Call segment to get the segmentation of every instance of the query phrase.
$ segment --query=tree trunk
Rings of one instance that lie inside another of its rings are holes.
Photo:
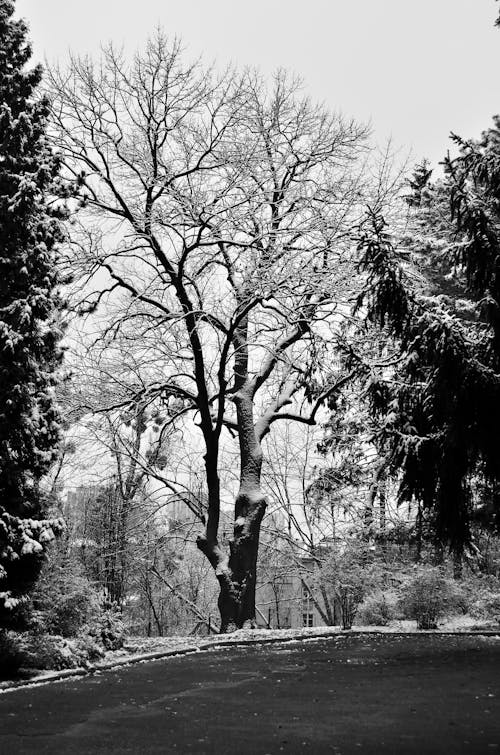
[[[276,619],[276,628],[279,629],[281,628],[280,623],[280,595],[278,591],[280,587],[273,586],[274,592],[275,603]]]
[[[319,584],[320,590],[323,600],[325,608],[328,626],[334,626],[335,624],[334,610],[332,608],[326,588],[321,578],[320,577]]]
[[[364,530],[363,534],[366,539],[369,539],[371,534],[373,523],[373,509],[378,487],[376,482],[372,482],[369,487],[363,515],[363,526]]]
[[[387,495],[386,486],[386,480],[381,480],[379,488],[379,520],[380,536],[383,542],[385,540],[387,527],[386,506],[386,499]]]
[[[463,577],[463,558],[461,552],[453,552],[453,576],[455,580],[461,580]]]
[[[381,544],[381,548],[384,559],[387,555],[387,540],[386,542],[387,528],[386,501],[387,499],[387,484],[386,479],[381,479],[379,487],[379,539]]]
[[[226,633],[242,627],[248,623],[255,627],[255,598],[257,561],[261,522],[266,508],[266,501],[261,490],[262,447],[261,440],[268,425],[258,435],[254,422],[254,398],[259,386],[259,379],[249,377],[248,360],[248,315],[243,313],[233,334],[234,358],[234,394],[232,398],[236,410],[240,459],[240,487],[235,503],[233,537],[229,542],[229,554],[223,552],[219,544],[218,535],[220,508],[220,488],[217,463],[218,453],[218,439],[215,443],[210,418],[204,431],[207,452],[205,458],[208,493],[208,515],[205,537],[197,538],[197,545],[206,556],[213,567],[220,586],[218,604],[221,620],[220,633]],[[247,303],[247,292],[241,290],[238,294],[243,311]]]
[[[216,570],[216,574],[220,587],[220,593],[218,603],[221,619],[221,633],[230,632],[242,627],[248,623],[255,626],[255,600],[256,574],[260,527],[267,503],[262,495],[258,500],[253,500],[246,494],[240,493],[236,501],[235,510],[234,539],[229,543],[230,553],[226,565]]]
[[[210,539],[206,536],[197,538],[197,545],[207,558],[214,569],[220,588],[218,603],[221,620],[220,633],[227,633],[243,627],[247,622],[255,626],[255,603],[256,573],[260,528],[267,504],[264,495],[253,496],[240,492],[236,500],[234,522],[233,539],[229,541],[229,554],[223,552],[217,538]]]
[[[415,562],[420,563],[422,559],[423,531],[423,517],[421,505],[419,502],[418,505],[416,519],[416,551]]]
[[[311,599],[311,601],[316,609],[320,615],[322,620],[324,621],[325,625],[330,625],[328,616],[315,596],[314,593],[306,581],[302,576],[301,578],[301,582],[303,590],[307,592]]]

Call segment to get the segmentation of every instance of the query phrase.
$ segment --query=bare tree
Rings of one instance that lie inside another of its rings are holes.
[[[103,354],[117,348],[134,359],[138,380],[109,400],[108,410],[163,404],[170,407],[162,427],[184,423],[186,447],[193,443],[187,415],[192,415],[203,442],[206,505],[199,516],[205,528],[196,543],[212,565],[220,585],[221,632],[254,620],[256,568],[260,526],[267,503],[261,487],[262,441],[276,421],[287,419],[314,425],[320,405],[349,379],[344,373],[325,381],[322,366],[333,347],[339,321],[348,314],[355,270],[351,258],[352,232],[359,222],[359,208],[365,200],[366,130],[300,98],[299,82],[279,71],[268,88],[256,72],[218,74],[197,64],[185,65],[177,42],[170,46],[160,31],[131,63],[109,46],[99,63],[73,58],[67,71],[52,70],[54,142],[62,157],[68,177],[78,185],[82,205],[75,217],[68,263],[76,276],[75,291],[85,312],[96,310],[92,326],[100,333],[93,349]],[[238,439],[240,468],[232,537],[226,547],[219,535],[221,503],[220,452],[232,435]],[[172,483],[150,459],[149,472],[171,487]]]

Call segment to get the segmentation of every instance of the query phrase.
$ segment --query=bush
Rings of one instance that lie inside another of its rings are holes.
[[[103,647],[95,638],[87,634],[82,634],[74,640],[74,644],[77,655],[83,660],[84,665],[88,662],[95,662],[103,658],[105,654]]]
[[[463,581],[463,585],[469,597],[468,612],[473,618],[488,622],[500,623],[500,580],[495,576],[482,573],[476,573],[467,576]]]
[[[318,578],[324,588],[340,607],[342,624],[342,629],[351,629],[359,607],[368,592],[373,589],[375,585],[380,584],[381,575],[379,566],[373,562],[372,553],[365,543],[357,542],[351,542],[348,547],[341,551],[332,551],[324,561],[318,574]]]
[[[71,557],[55,548],[44,567],[40,579],[29,600],[23,604],[23,620],[16,631],[0,632],[0,673],[6,677],[11,677],[21,668],[51,670],[69,669],[88,665],[102,658],[106,650],[116,650],[124,645],[125,632],[121,614],[115,606],[108,604],[103,608],[96,592],[89,581],[82,574],[77,563]]]
[[[60,557],[55,552],[45,565],[38,583],[32,595],[31,608],[30,629],[37,632],[66,637],[75,637],[86,624],[91,623],[98,617],[100,609],[98,597],[88,580],[79,573],[77,564],[68,558]]]
[[[53,670],[61,670],[86,666],[104,657],[104,650],[93,637],[86,634],[72,640],[55,635],[41,634],[34,632],[27,632],[19,633],[11,632],[0,632],[0,675],[5,678],[12,678],[20,669]]]
[[[377,595],[373,595],[367,598],[359,608],[358,619],[359,624],[370,626],[386,626],[395,616],[393,606],[388,603],[384,594],[382,593]]]
[[[95,617],[93,622],[85,627],[85,633],[101,644],[107,650],[115,650],[119,649],[123,646],[125,638],[125,630],[122,616],[117,607],[112,605],[101,611],[99,615]]]
[[[86,666],[102,658],[107,650],[115,650],[123,646],[125,634],[122,618],[116,607],[109,605],[102,607],[97,594],[90,583],[81,573],[77,564],[67,556],[54,550],[43,570],[39,581],[30,599],[23,607],[23,623],[17,632],[0,632],[0,673],[6,677],[13,677],[19,669],[60,670]]]
[[[470,608],[470,614],[475,618],[482,620],[491,621],[500,624],[500,592],[497,593],[485,590],[477,594]]]
[[[75,655],[74,651],[69,642],[60,636],[44,635],[29,632],[19,636],[19,640],[22,651],[22,667],[29,669],[58,670],[77,667],[79,665],[79,660]]]
[[[493,594],[486,600],[485,604],[485,608],[486,618],[493,621],[498,624],[500,624],[500,593],[496,593],[498,594]]]
[[[57,635],[39,634],[29,632],[18,636],[17,640],[19,645],[21,656],[21,666],[26,669],[61,670],[87,666],[103,657],[104,653],[94,639],[88,636],[83,636],[70,640]]]
[[[399,601],[399,605],[405,618],[416,620],[418,629],[437,629],[437,620],[459,606],[463,596],[457,589],[453,582],[445,577],[439,569],[430,567],[422,570],[404,586],[404,592]]]

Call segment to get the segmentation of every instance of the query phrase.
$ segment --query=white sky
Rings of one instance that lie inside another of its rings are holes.
[[[493,27],[498,6],[491,0],[299,0],[82,0],[17,0],[18,13],[29,21],[36,59],[63,60],[69,49],[79,53],[98,53],[100,43],[112,40],[132,48],[140,46],[159,22],[168,34],[181,36],[190,54],[222,64],[255,65],[267,73],[282,65],[303,76],[307,92],[315,99],[361,121],[371,121],[376,139],[382,144],[389,136],[417,161],[427,155],[434,163],[444,157],[451,129],[465,137],[476,136],[489,125],[491,116],[500,111],[500,30]]]

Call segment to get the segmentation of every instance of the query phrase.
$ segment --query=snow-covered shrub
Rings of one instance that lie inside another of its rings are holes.
[[[394,607],[388,602],[384,593],[380,593],[370,596],[362,603],[358,611],[357,622],[362,625],[369,626],[386,626],[395,616],[394,611]]]
[[[67,593],[61,592],[53,602],[47,614],[47,622],[49,631],[58,633],[65,637],[73,637],[77,635],[82,626],[98,613],[98,602],[87,581],[79,579],[76,583],[71,584]]]
[[[485,608],[486,618],[500,624],[500,592],[491,595],[485,603]]]
[[[105,656],[103,650],[92,637],[83,636],[73,639],[68,639],[57,635],[39,634],[29,632],[18,636],[22,657],[20,666],[27,669],[60,670],[81,667],[85,667]]]
[[[418,629],[436,629],[438,620],[444,616],[453,612],[459,607],[460,601],[463,597],[452,580],[445,577],[439,569],[431,567],[426,567],[420,569],[412,579],[402,586],[402,594],[399,600],[399,606],[405,618],[416,620]]]
[[[50,670],[58,670],[70,668],[74,668],[80,665],[80,660],[76,655],[69,641],[62,637],[44,634],[44,635],[29,632],[19,636],[22,652],[22,668],[28,668]]]
[[[470,596],[470,603],[469,612],[471,616],[477,619],[489,622],[500,623],[500,580],[492,575],[485,575],[467,580],[466,586]]]
[[[104,649],[94,638],[87,635],[83,635],[72,640],[55,635],[43,634],[34,631],[24,632],[5,631],[0,633],[0,677],[11,678],[21,669],[58,670],[86,666],[97,661],[104,656]]]
[[[119,609],[115,606],[111,605],[104,609],[95,617],[93,622],[84,628],[84,632],[101,644],[107,650],[115,650],[119,649],[123,646],[125,638],[125,629],[123,619]]]
[[[359,607],[368,592],[380,583],[381,576],[379,565],[373,562],[369,551],[364,543],[354,542],[341,551],[332,551],[324,561],[317,577],[323,587],[339,605],[341,611],[342,629],[351,629]]]
[[[38,583],[32,595],[31,606],[30,628],[34,631],[67,637],[76,637],[85,625],[93,623],[98,619],[100,611],[98,595],[87,578],[82,575],[76,562],[55,552],[49,558],[43,569]]]
[[[74,640],[74,645],[77,655],[85,662],[93,663],[103,658],[105,654],[103,645],[98,642],[96,638],[91,635],[83,633]]]

